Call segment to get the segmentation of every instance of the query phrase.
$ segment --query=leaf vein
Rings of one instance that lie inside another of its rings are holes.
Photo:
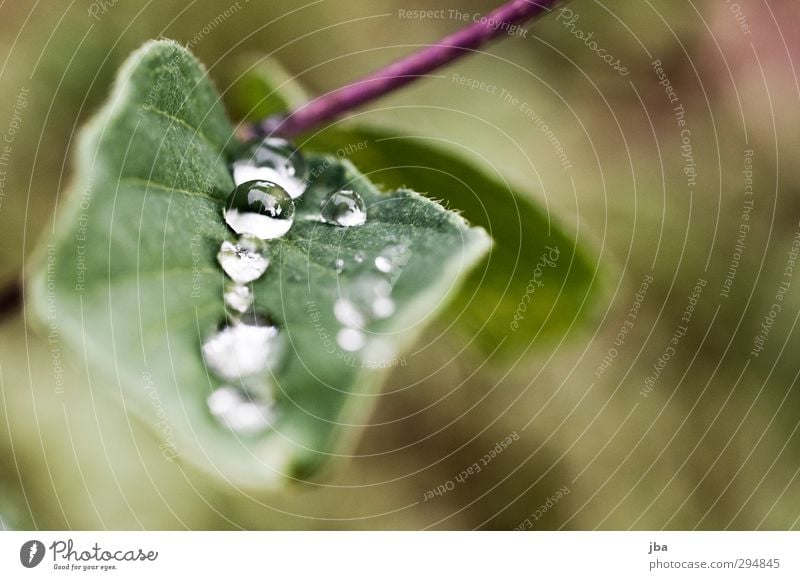
[[[193,126],[185,120],[175,116],[167,112],[152,105],[142,105],[139,110],[158,114],[192,131],[196,134],[217,153],[222,154],[224,150],[217,145],[198,128]]]

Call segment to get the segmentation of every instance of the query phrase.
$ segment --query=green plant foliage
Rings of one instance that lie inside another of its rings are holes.
[[[352,162],[374,182],[388,188],[410,187],[442,201],[447,206],[488,231],[494,242],[491,253],[480,267],[474,269],[458,297],[451,301],[448,312],[472,346],[484,355],[493,353],[500,359],[516,358],[536,342],[559,339],[590,312],[598,291],[597,260],[574,230],[566,228],[528,193],[484,169],[485,160],[470,155],[469,144],[459,149],[443,146],[439,140],[412,137],[384,127],[376,128],[343,121],[313,131],[297,140],[302,148],[331,152]],[[237,94],[231,113],[238,118],[253,120],[252,113],[268,103],[273,114],[283,101],[285,109],[298,106],[305,91],[274,61],[264,59],[246,69],[232,89]],[[259,87],[259,91],[245,91],[246,85]]]
[[[346,441],[354,439],[387,364],[403,350],[452,296],[470,268],[486,253],[491,243],[483,228],[469,227],[461,216],[406,188],[379,189],[349,162],[330,154],[310,155],[310,185],[298,206],[294,225],[287,235],[268,244],[270,268],[254,285],[256,308],[275,319],[290,346],[284,361],[270,376],[278,402],[272,431],[256,436],[240,436],[219,425],[207,409],[206,398],[221,383],[206,370],[199,346],[224,317],[222,290],[225,279],[215,257],[222,241],[236,239],[222,219],[223,207],[233,185],[228,166],[237,146],[218,96],[199,64],[185,49],[170,41],[149,42],[127,61],[105,108],[85,129],[79,147],[76,177],[58,217],[57,235],[43,242],[29,280],[29,298],[36,315],[77,352],[76,360],[103,371],[106,379],[95,387],[123,392],[127,407],[147,416],[157,413],[159,434],[174,450],[175,460],[186,460],[225,480],[252,487],[267,487],[314,474]],[[335,300],[375,273],[374,258],[393,246],[405,247],[404,260],[388,275],[394,312],[366,326],[366,345],[356,353],[342,351],[335,338],[341,326],[332,313]],[[338,228],[318,221],[320,203],[327,193],[343,187],[357,191],[367,204],[367,224],[354,228]]]
[[[591,308],[596,272],[595,261],[577,239],[534,203],[531,198],[481,170],[465,158],[423,139],[405,137],[388,131],[362,127],[342,128],[335,126],[316,133],[304,146],[326,150],[339,149],[374,181],[390,188],[412,185],[417,190],[439,198],[449,207],[455,209],[471,223],[485,227],[494,241],[492,252],[483,264],[472,272],[460,295],[452,301],[449,310],[451,317],[457,317],[464,333],[483,354],[496,352],[501,358],[517,356],[538,340],[554,339],[575,324]]]

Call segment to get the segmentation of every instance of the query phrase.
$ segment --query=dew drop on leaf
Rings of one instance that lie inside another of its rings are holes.
[[[299,198],[305,192],[308,166],[304,157],[292,144],[281,138],[269,137],[262,140],[258,140],[249,145],[244,154],[233,163],[232,171],[235,184],[239,185],[254,180],[263,180],[275,182],[281,185],[292,198]]]
[[[388,246],[382,250],[378,256],[374,260],[375,267],[380,271],[387,274],[394,272],[397,268],[405,265],[409,259],[406,255],[407,251],[407,246],[400,244]]]
[[[387,273],[391,272],[393,266],[391,261],[387,257],[383,256],[377,256],[374,261],[376,268],[382,272]]]
[[[242,435],[253,435],[261,433],[270,427],[272,416],[270,405],[255,399],[243,390],[227,385],[218,388],[208,396],[207,401],[208,409],[217,421],[232,431]]]
[[[237,186],[228,198],[224,215],[226,223],[238,234],[249,234],[264,240],[281,237],[288,232],[294,222],[294,203],[288,193],[279,185],[270,181],[260,181],[256,180],[243,183]]]
[[[377,318],[387,318],[393,314],[395,310],[395,305],[393,300],[387,296],[379,296],[381,297],[376,297],[372,304],[372,311]]]
[[[379,276],[372,274],[362,274],[350,285],[342,289],[342,295],[334,304],[334,314],[336,318],[344,327],[352,329],[364,328],[371,320],[387,318],[395,312],[395,304],[391,297],[391,286],[388,281]]]
[[[358,305],[364,309],[372,310],[372,306],[378,298],[389,298],[392,288],[390,283],[382,277],[374,274],[367,273],[358,276],[348,289],[346,294]]]
[[[225,286],[223,294],[225,306],[239,313],[244,313],[252,306],[254,298],[251,288],[249,286],[230,281]]]
[[[367,215],[364,201],[358,193],[351,190],[343,189],[328,194],[321,202],[321,216],[324,221],[331,224],[346,227],[351,227],[363,225],[366,221]]]
[[[350,327],[363,327],[367,322],[366,317],[362,311],[351,301],[345,298],[339,298],[334,305],[334,315],[339,322],[345,326]]]
[[[281,359],[285,348],[284,340],[277,326],[266,316],[249,311],[236,320],[225,320],[214,333],[205,340],[202,346],[202,353],[207,366],[216,376],[226,380],[238,380],[262,373],[274,368]]]
[[[337,343],[344,351],[354,352],[360,350],[366,344],[366,339],[364,335],[360,330],[353,328],[342,328],[337,334]]]
[[[243,235],[236,244],[224,240],[217,255],[217,259],[226,274],[236,283],[245,284],[257,279],[265,272],[269,265],[269,260],[264,254],[266,249],[263,241],[253,236]]]

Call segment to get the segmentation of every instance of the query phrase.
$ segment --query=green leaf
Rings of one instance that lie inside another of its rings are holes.
[[[479,158],[469,159],[467,149],[460,155],[444,149],[432,139],[405,136],[389,131],[363,127],[344,128],[334,125],[316,133],[306,141],[299,140],[300,146],[322,150],[336,150],[358,166],[374,181],[390,188],[413,184],[415,189],[443,200],[446,206],[455,209],[470,222],[486,229],[494,242],[492,251],[482,266],[473,270],[460,295],[450,303],[450,317],[457,320],[463,332],[484,354],[495,353],[501,358],[517,357],[535,341],[560,338],[590,310],[597,284],[595,260],[573,234],[568,232],[555,218],[539,208],[529,196],[503,182],[501,176],[492,177],[479,168],[484,161]]]
[[[224,275],[214,259],[223,239],[236,239],[222,220],[223,205],[233,186],[227,163],[234,149],[233,130],[204,71],[187,51],[170,41],[149,42],[129,59],[105,108],[87,127],[80,140],[75,181],[60,213],[55,237],[42,243],[29,285],[32,308],[48,329],[77,350],[77,361],[104,369],[103,379],[93,378],[94,387],[123,392],[127,407],[146,417],[158,416],[157,426],[167,453],[238,485],[267,486],[313,474],[347,441],[353,440],[384,371],[455,291],[465,273],[489,248],[489,236],[435,202],[406,189],[379,190],[349,162],[324,154],[310,156],[312,182],[299,205],[294,225],[286,236],[269,244],[270,269],[254,285],[257,309],[271,315],[292,346],[284,362],[272,375],[278,407],[274,430],[260,436],[240,437],[217,424],[207,409],[206,398],[220,383],[206,371],[199,346],[224,317],[222,293]],[[332,313],[336,298],[361,284],[379,252],[393,244],[405,244],[407,260],[390,278],[395,314],[367,326],[367,345],[356,355],[340,350],[335,338],[340,326]],[[340,228],[318,222],[319,203],[328,192],[345,186],[360,193],[367,205],[368,223],[356,228]],[[346,263],[340,274],[335,266],[337,259]]]
[[[339,157],[349,159],[374,181],[390,188],[408,186],[442,201],[446,206],[457,211],[471,223],[485,228],[494,241],[492,251],[482,266],[474,269],[459,295],[449,304],[449,315],[473,347],[477,347],[483,355],[494,354],[498,360],[517,358],[535,342],[560,339],[580,322],[592,309],[602,281],[598,280],[597,259],[577,233],[578,228],[567,228],[547,209],[541,207],[532,194],[510,184],[469,147],[444,146],[440,140],[404,134],[393,130],[337,121],[298,140],[299,146],[323,151],[335,151]],[[298,105],[296,94],[304,92],[283,72],[271,77],[271,70],[283,71],[273,60],[261,60],[258,66],[247,67],[247,76],[258,83],[258,92],[240,91],[232,110],[235,117],[253,119],[247,114],[260,104],[264,93],[275,99],[284,94],[285,110]],[[558,260],[550,260],[551,252],[548,248],[558,248]]]

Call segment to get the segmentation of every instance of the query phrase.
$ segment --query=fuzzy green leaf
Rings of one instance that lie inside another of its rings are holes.
[[[408,137],[386,130],[337,124],[317,132],[306,141],[300,140],[302,146],[324,150],[338,148],[340,154],[353,162],[373,180],[389,188],[413,184],[415,189],[442,200],[449,207],[456,210],[470,222],[487,229],[494,243],[492,251],[482,266],[474,269],[459,295],[449,306],[451,318],[457,319],[463,334],[485,355],[493,353],[501,360],[519,356],[536,341],[560,338],[591,310],[598,285],[595,260],[576,236],[559,224],[557,219],[531,201],[530,197],[480,169],[481,159],[470,160],[423,138]]]
[[[270,269],[254,285],[257,309],[272,316],[292,347],[271,377],[278,403],[273,430],[257,436],[240,436],[219,425],[209,413],[205,399],[221,382],[206,371],[199,345],[224,317],[222,290],[225,279],[215,257],[222,241],[236,239],[221,217],[224,203],[233,186],[228,163],[234,149],[233,130],[204,71],[187,51],[171,41],[150,42],[129,59],[105,108],[84,131],[79,147],[76,179],[59,215],[56,235],[42,244],[29,286],[34,311],[59,338],[73,347],[78,363],[103,370],[93,381],[95,388],[121,390],[127,405],[156,427],[168,457],[188,461],[235,484],[263,487],[313,475],[344,442],[354,438],[374,392],[390,359],[407,347],[490,245],[487,234],[433,201],[406,189],[379,190],[350,163],[324,153],[310,156],[312,183],[300,202],[294,226],[286,236],[269,244]],[[341,351],[335,338],[340,327],[333,314],[334,300],[362,281],[378,253],[394,243],[407,246],[406,260],[391,277],[395,314],[366,326],[367,344],[356,354]],[[316,220],[324,194],[345,186],[360,193],[367,205],[368,223],[357,228],[339,228]],[[340,273],[334,265],[338,259],[346,264]]]
[[[442,201],[448,207],[457,211],[471,223],[486,228],[494,241],[492,252],[481,266],[474,269],[458,296],[449,303],[449,316],[470,344],[485,356],[491,354],[500,361],[517,358],[537,343],[561,339],[591,311],[603,282],[597,271],[597,260],[575,228],[565,227],[560,219],[536,201],[531,193],[511,185],[468,147],[443,146],[441,140],[409,135],[395,130],[342,121],[315,130],[297,141],[302,147],[334,152],[352,162],[373,181],[390,188],[409,186]],[[298,106],[298,96],[304,92],[274,60],[264,59],[237,76],[245,79],[259,90],[250,92],[239,82],[232,113],[238,118],[252,119],[251,112],[262,106],[265,94],[273,104],[284,100],[284,110]]]

